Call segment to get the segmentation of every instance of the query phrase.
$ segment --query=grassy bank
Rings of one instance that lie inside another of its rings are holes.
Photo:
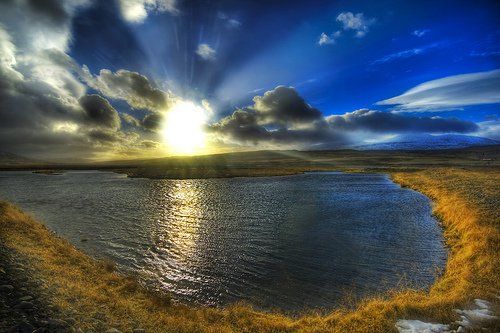
[[[450,253],[445,272],[428,292],[413,290],[396,290],[386,295],[361,301],[354,310],[338,309],[327,315],[309,315],[293,318],[279,314],[261,313],[243,305],[231,306],[223,309],[197,308],[171,304],[167,296],[153,295],[131,278],[124,277],[114,272],[112,265],[95,261],[76,249],[66,241],[54,235],[39,223],[7,203],[0,204],[0,236],[7,247],[31,261],[46,289],[51,294],[51,302],[64,313],[75,319],[77,328],[99,332],[113,326],[127,333],[136,328],[142,328],[150,332],[395,332],[394,322],[399,318],[418,319],[448,323],[458,318],[453,308],[466,306],[474,297],[499,302],[496,297],[500,289],[500,245],[500,225],[498,188],[500,188],[500,173],[494,170],[470,171],[459,169],[432,168],[427,170],[407,172],[395,172],[391,174],[396,182],[415,189],[431,197],[435,203],[434,212],[441,219]]]

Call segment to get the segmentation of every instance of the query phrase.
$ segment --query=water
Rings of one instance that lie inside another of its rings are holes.
[[[431,214],[430,202],[426,197],[414,191],[401,188],[384,175],[331,173],[315,173],[282,177],[187,180],[163,180],[131,179],[110,172],[81,171],[52,176],[20,172],[0,172],[0,198],[15,203],[81,249],[94,256],[114,260],[121,270],[138,275],[150,288],[169,290],[176,301],[209,305],[223,305],[238,301],[246,301],[261,309],[281,309],[287,311],[302,311],[306,309],[332,309],[347,295],[364,296],[387,290],[404,281],[418,287],[427,287],[434,281],[437,269],[444,266],[446,254],[440,229]]]

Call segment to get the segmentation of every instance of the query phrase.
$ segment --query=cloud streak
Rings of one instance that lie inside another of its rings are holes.
[[[437,43],[433,43],[419,47],[414,48],[400,51],[385,56],[372,62],[372,65],[376,65],[383,64],[401,59],[408,58],[420,55],[426,53],[431,50],[441,48],[448,44],[443,42],[439,42]]]
[[[500,103],[500,69],[496,70],[450,76],[426,82],[419,85],[409,90],[398,96],[377,102],[376,105],[393,105],[397,111],[444,111],[462,108],[466,106],[475,105]]]

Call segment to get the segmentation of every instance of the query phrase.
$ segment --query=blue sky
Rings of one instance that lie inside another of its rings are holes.
[[[293,86],[308,103],[321,110],[325,115],[340,114],[362,108],[392,109],[375,103],[398,95],[424,82],[454,75],[500,69],[500,5],[492,1],[317,1],[278,1],[271,4],[267,1],[185,1],[177,4],[178,13],[164,12],[152,12],[141,22],[128,22],[122,18],[116,3],[110,1],[98,3],[78,13],[73,25],[73,40],[70,55],[80,63],[88,65],[92,72],[98,72],[102,68],[117,70],[121,68],[139,72],[154,80],[157,84],[187,98],[210,100],[220,114],[227,114],[237,107],[249,105],[253,96],[280,85]],[[498,103],[460,107],[456,111],[433,112],[433,115],[454,116],[479,121],[499,113]],[[362,31],[346,27],[338,17],[343,13],[352,13],[354,21],[360,17]],[[204,59],[195,52],[200,44],[205,44],[214,51],[214,59]],[[338,37],[328,37],[331,43],[318,44],[321,34],[332,36],[338,31]]]
[[[409,134],[466,134],[500,140],[500,3],[496,1],[331,1],[127,0],[48,0],[44,2],[13,0],[0,4],[0,150],[40,158],[81,160],[150,157],[176,154],[196,137],[203,147],[197,153],[252,149],[326,149],[356,146]]]

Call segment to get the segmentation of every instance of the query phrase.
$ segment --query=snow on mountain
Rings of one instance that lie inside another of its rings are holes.
[[[500,143],[499,141],[481,137],[463,135],[453,134],[434,135],[426,134],[410,134],[408,135],[400,135],[393,139],[377,143],[357,146],[356,148],[363,150],[423,150],[444,149],[463,148],[475,146],[496,145]]]

